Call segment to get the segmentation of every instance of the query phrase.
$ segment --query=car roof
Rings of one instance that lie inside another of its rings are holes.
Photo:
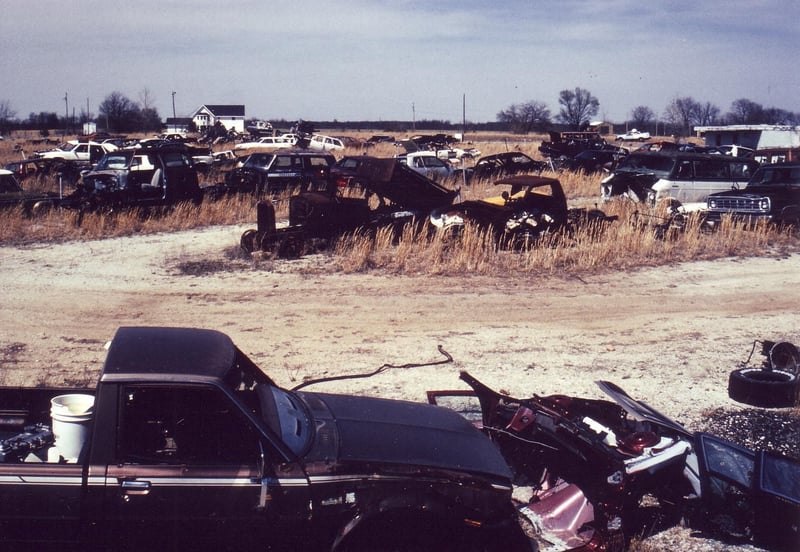
[[[102,381],[118,379],[138,379],[160,375],[159,379],[178,376],[182,380],[193,378],[204,379],[220,379],[234,363],[236,349],[231,339],[223,333],[213,330],[190,328],[158,327],[120,327],[111,341],[104,367]]]

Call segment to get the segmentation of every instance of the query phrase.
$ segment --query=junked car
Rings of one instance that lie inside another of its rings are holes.
[[[272,152],[261,152],[253,153],[243,159],[239,165],[224,174],[225,181],[206,191],[217,195],[231,193],[249,193],[257,195],[265,195],[278,193],[288,189],[306,187],[327,189],[331,168],[337,160],[331,153],[306,150],[283,149]]]
[[[285,134],[278,136],[264,136],[255,141],[238,143],[234,147],[234,151],[240,153],[261,150],[271,150],[288,148],[292,147],[297,143],[298,137],[294,134]]]
[[[755,451],[707,433],[694,433],[642,401],[635,400],[613,382],[595,382],[610,400],[597,400],[564,395],[534,396],[520,399],[494,391],[465,371],[460,377],[472,390],[437,390],[427,392],[430,403],[453,408],[480,427],[498,446],[514,473],[520,512],[529,522],[543,550],[560,550],[621,552],[628,549],[630,538],[641,533],[648,519],[643,503],[658,507],[661,517],[676,525],[683,517],[691,526],[736,541],[751,541],[774,550],[797,550],[800,545],[800,460],[769,451]]]
[[[443,160],[433,151],[418,151],[400,155],[397,158],[403,163],[416,172],[437,181],[446,179],[453,175],[454,170],[452,165],[448,162]]]
[[[307,148],[318,151],[341,151],[345,149],[344,143],[340,138],[317,134],[312,135]]]
[[[119,149],[114,145],[109,143],[87,142],[71,141],[57,147],[56,149],[36,152],[35,157],[54,162],[77,161],[83,161],[91,163],[96,163],[105,154]]]
[[[531,552],[532,546],[521,530],[511,496],[511,471],[500,453],[487,438],[455,412],[422,403],[287,389],[278,385],[223,333],[195,328],[122,327],[113,335],[98,382],[92,387],[34,388],[0,387],[0,478],[4,494],[0,506],[0,528],[4,550],[296,550],[330,552],[369,552],[377,550],[456,550],[468,552]]]
[[[172,207],[183,202],[201,203],[202,196],[195,167],[191,158],[181,147],[164,147],[151,148],[146,147],[119,150],[104,156],[90,172],[84,174],[76,191],[64,198],[61,203],[62,207],[91,211],[99,210],[108,211],[133,208],[155,208]]]
[[[763,165],[757,169],[743,189],[720,192],[708,196],[706,223],[712,227],[718,224],[724,215],[753,223],[763,221],[800,227],[800,162]]]
[[[424,221],[432,211],[452,203],[458,192],[450,189],[414,171],[394,158],[378,158],[360,155],[354,177],[357,184],[348,194],[342,194],[344,179],[335,171],[326,188],[304,189],[289,199],[289,225],[277,229],[273,204],[268,201],[259,202],[257,209],[257,229],[245,230],[240,241],[241,248],[249,254],[257,250],[276,253],[279,257],[297,257],[308,251],[326,246],[330,241],[346,233],[361,229],[367,232],[373,232],[381,228],[390,228],[398,232],[408,224],[417,221]]]
[[[617,219],[595,209],[569,208],[563,188],[557,179],[530,175],[516,175],[497,180],[494,186],[509,187],[499,195],[478,200],[466,201],[438,209],[431,214],[430,221],[435,228],[448,231],[459,231],[466,225],[471,224],[489,230],[501,246],[522,247],[533,245],[541,236],[564,230],[570,230],[579,225],[590,222],[609,222]]]
[[[0,209],[20,208],[25,215],[30,215],[39,213],[56,205],[58,201],[58,194],[50,193],[38,193],[25,191],[17,181],[13,172],[8,170],[0,169]]]
[[[621,161],[613,173],[601,181],[601,198],[607,200],[617,196],[623,196],[635,201],[647,201],[650,205],[667,198],[679,201],[688,211],[705,208],[707,196],[714,193],[744,187],[757,168],[758,163],[750,159],[718,155],[701,154],[689,152],[674,151],[664,153],[634,152]]]
[[[463,169],[464,178],[468,183],[474,180],[481,180],[521,174],[538,174],[550,167],[547,162],[535,160],[522,152],[511,151],[479,157],[474,166]],[[459,177],[461,169],[457,169],[455,177]]]
[[[642,132],[635,128],[622,134],[616,136],[616,141],[645,141],[651,139],[651,134],[648,132]]]

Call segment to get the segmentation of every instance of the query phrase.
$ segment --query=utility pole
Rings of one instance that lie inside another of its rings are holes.
[[[172,96],[172,102],[173,114],[173,118],[176,118],[175,100],[175,96],[176,92],[174,91],[173,90],[171,94]]]
[[[462,141],[465,140],[466,134],[466,119],[465,115],[466,111],[465,94],[464,92],[462,95]]]
[[[416,103],[412,102],[412,132],[415,132],[416,128],[415,127],[415,104]]]
[[[68,94],[66,91],[65,93],[64,99],[65,103],[65,131],[64,135],[66,136],[68,134],[69,126],[69,111],[68,98]]]

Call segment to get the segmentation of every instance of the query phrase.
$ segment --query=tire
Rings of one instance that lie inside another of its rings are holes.
[[[257,230],[249,229],[244,232],[241,237],[240,242],[240,247],[245,253],[250,254],[254,252],[255,248],[255,243],[257,235]]]
[[[728,387],[728,396],[735,401],[755,406],[769,408],[784,408],[796,406],[800,395],[800,387],[797,375],[791,372],[780,370],[769,370],[758,368],[742,368],[730,372]]]

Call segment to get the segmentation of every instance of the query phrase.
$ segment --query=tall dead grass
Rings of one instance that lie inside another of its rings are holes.
[[[663,237],[656,227],[643,227],[631,222],[632,206],[621,203],[614,207],[621,219],[612,223],[592,223],[573,232],[562,232],[546,236],[522,251],[502,249],[490,233],[477,227],[468,226],[457,235],[431,231],[423,225],[408,226],[398,238],[390,231],[381,231],[374,237],[362,232],[340,238],[332,256],[332,264],[338,270],[350,273],[380,270],[395,274],[458,275],[579,275],[583,274],[633,269],[639,267],[734,256],[762,255],[783,250],[797,251],[797,241],[789,231],[765,225],[749,228],[739,222],[727,221],[716,231],[709,233],[701,229],[699,217],[690,217],[684,230],[667,231]]]
[[[478,228],[467,228],[457,236],[433,232],[422,221],[404,229],[398,237],[390,228],[373,234],[358,232],[341,238],[332,250],[330,269],[346,272],[384,271],[392,273],[445,275],[452,274],[571,274],[628,269],[676,262],[732,256],[762,255],[797,250],[797,238],[789,231],[762,224],[752,228],[727,220],[713,234],[703,232],[697,219],[689,217],[685,231],[657,232],[658,219],[643,207],[623,200],[599,205],[607,214],[617,215],[619,220],[602,228],[589,226],[573,232],[550,235],[525,251],[510,251],[499,248],[490,233]],[[192,229],[211,225],[256,224],[256,200],[250,196],[230,196],[201,206],[183,205],[165,213],[129,212],[79,215],[73,211],[55,210],[28,219],[15,209],[0,212],[0,245],[92,239]],[[594,207],[598,202],[601,174],[557,173],[546,171],[542,175],[559,178],[572,207]],[[544,137],[532,136],[472,142],[485,155],[514,150],[540,160],[538,147]],[[444,184],[461,188],[462,200],[479,199],[500,194],[492,181],[473,181],[468,185],[455,181]],[[388,158],[398,152],[393,144],[379,144],[367,153]],[[275,200],[277,218],[288,216],[288,193]],[[201,176],[201,181],[209,185],[225,178],[220,171],[212,171]],[[0,157],[8,161],[13,153],[7,143],[0,145]],[[349,147],[343,155],[361,155],[365,151]],[[26,187],[46,188],[43,183],[32,181]],[[632,223],[632,219],[653,221],[654,225]]]

